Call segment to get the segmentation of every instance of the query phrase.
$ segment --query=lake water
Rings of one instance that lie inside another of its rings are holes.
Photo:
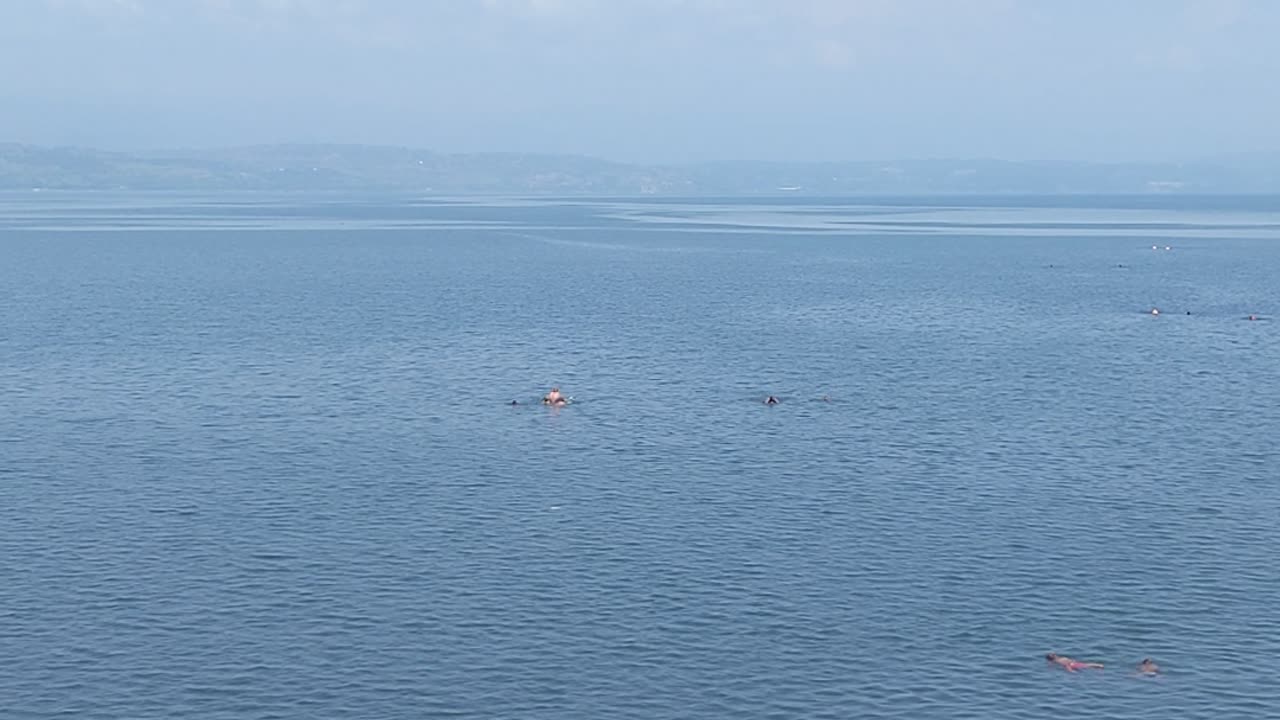
[[[494,718],[1209,718],[1280,717],[1280,320],[1280,199],[1224,197],[515,201],[42,194],[0,196],[0,701],[5,719]],[[1108,664],[1102,672],[1057,672],[1042,659],[1050,651]],[[536,400],[556,383],[576,402],[551,410]],[[1134,678],[1132,667],[1147,655],[1166,669],[1158,679]]]

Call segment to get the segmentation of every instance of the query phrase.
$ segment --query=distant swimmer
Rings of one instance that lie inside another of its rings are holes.
[[[542,399],[543,404],[555,406],[564,406],[568,401],[560,392],[558,387],[553,387]]]
[[[1246,318],[1250,321],[1256,321],[1258,318],[1256,314],[1251,314]]]
[[[1148,676],[1153,676],[1160,673],[1160,667],[1149,658],[1145,658],[1137,665],[1137,674]]]
[[[518,406],[519,402],[518,401],[514,399],[510,401],[509,405],[512,406]]]
[[[827,395],[824,394],[821,398],[822,403],[823,402],[831,402],[831,398]]]
[[[1058,665],[1070,672],[1075,672],[1082,669],[1101,669],[1104,667],[1102,663],[1088,662],[1080,661],[1067,657],[1057,655],[1053,653],[1049,653],[1045,656],[1047,661]]]
[[[765,399],[764,404],[772,406],[780,403],[779,399],[772,395],[770,395]]]

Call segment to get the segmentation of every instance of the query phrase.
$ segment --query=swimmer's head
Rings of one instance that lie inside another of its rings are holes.
[[[1054,653],[1047,653],[1045,657],[1047,661],[1051,661],[1056,660],[1058,656]]]

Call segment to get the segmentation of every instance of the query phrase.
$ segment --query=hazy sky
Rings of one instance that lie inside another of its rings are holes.
[[[315,141],[413,145],[443,151],[497,150],[582,153],[633,161],[732,159],[877,159],[978,156],[1017,159],[1185,159],[1225,152],[1280,149],[1280,0],[0,0],[0,141],[88,145],[115,149]]]

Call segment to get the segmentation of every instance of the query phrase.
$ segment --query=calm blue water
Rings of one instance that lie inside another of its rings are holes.
[[[1280,451],[1280,320],[1244,321],[1248,313],[1280,318],[1280,202],[1273,198],[1014,199],[773,202],[413,203],[406,200],[9,195],[0,199],[0,689],[3,718],[536,718],[1019,718],[1067,715],[1116,718],[1280,717]],[[1103,672],[1068,674],[1045,666],[1046,651],[1108,663]],[[553,383],[577,400],[559,411],[535,403]],[[1130,668],[1149,655],[1167,670],[1155,681],[1132,678]]]

